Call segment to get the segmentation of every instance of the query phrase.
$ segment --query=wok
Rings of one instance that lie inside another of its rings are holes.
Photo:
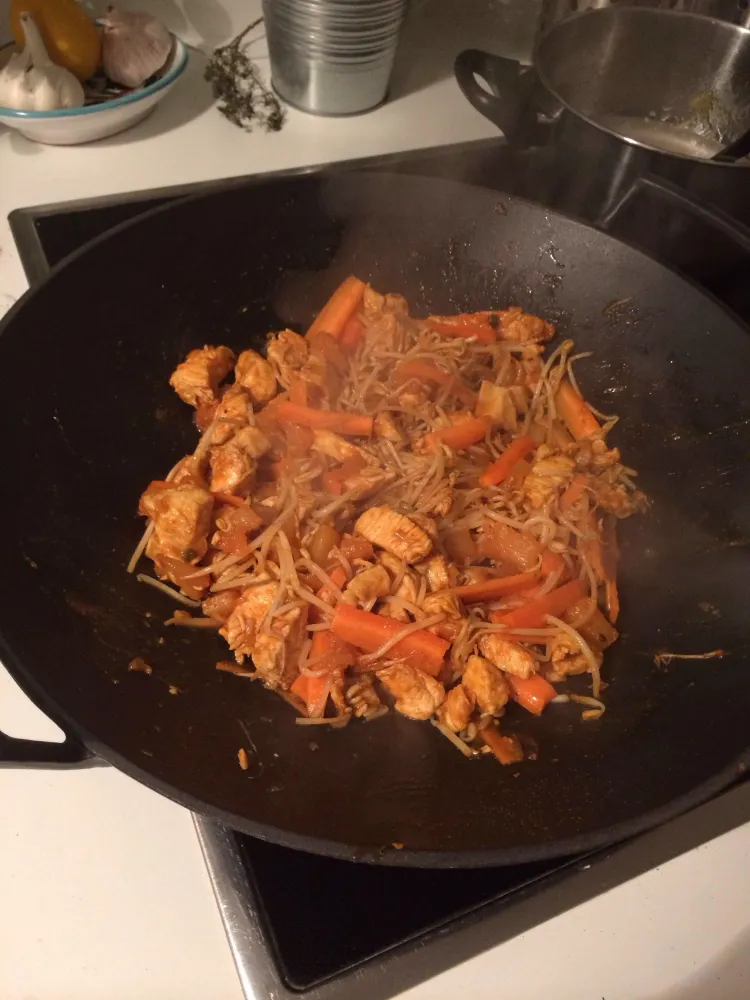
[[[745,326],[692,284],[626,244],[535,205],[453,182],[393,175],[321,175],[222,190],[158,210],[81,250],[20,302],[3,321],[0,342],[0,412],[5,435],[0,515],[5,532],[0,608],[3,661],[28,694],[63,726],[68,739],[58,746],[2,738],[0,752],[6,762],[69,764],[101,758],[167,796],[237,829],[296,848],[355,860],[433,867],[501,865],[597,848],[644,830],[704,800],[733,781],[748,763],[750,692],[746,633],[750,516],[750,400],[743,383],[750,366],[750,343]],[[612,436],[653,501],[649,513],[622,525],[622,638],[605,658],[607,712],[599,722],[581,722],[578,705],[554,706],[539,720],[513,706],[503,725],[538,747],[538,760],[505,769],[490,758],[467,761],[433,728],[394,715],[334,732],[295,726],[293,709],[261,686],[214,670],[227,649],[218,637],[163,627],[173,603],[124,572],[143,525],[135,512],[140,491],[195,445],[191,414],[166,384],[171,371],[188,350],[207,342],[260,347],[268,330],[305,326],[340,280],[350,272],[407,297],[416,315],[516,303],[547,316],[595,358],[578,369],[582,387],[595,406],[623,414]],[[719,647],[730,651],[723,659],[654,666],[654,651],[702,652]],[[128,672],[128,662],[138,655],[153,666],[153,675]],[[250,754],[247,772],[236,763],[240,746]]]

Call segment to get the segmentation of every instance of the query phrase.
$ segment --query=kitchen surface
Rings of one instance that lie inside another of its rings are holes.
[[[241,1000],[243,993],[191,814],[109,766],[65,770],[0,769],[0,896],[6,903],[0,923],[0,1000],[84,1000],[88,998],[176,1000]],[[344,118],[315,117],[290,108],[284,129],[275,133],[241,131],[217,112],[202,76],[207,52],[232,38],[260,13],[259,3],[234,0],[142,0],[131,7],[147,8],[192,47],[187,72],[151,116],[132,129],[90,145],[59,147],[39,145],[8,129],[0,129],[0,312],[9,309],[25,292],[27,281],[7,215],[21,208],[142,191],[498,137],[495,127],[467,104],[452,75],[453,58],[460,49],[480,46],[511,57],[528,57],[536,24],[526,0],[472,0],[466,3],[415,0],[404,32],[387,103],[366,115]],[[656,868],[643,861],[628,874],[603,875],[597,895],[495,946],[486,939],[487,951],[398,994],[411,1000],[444,1000],[463,994],[478,1000],[503,994],[513,1000],[731,1000],[750,995],[750,920],[744,874],[750,861],[750,825],[706,825],[705,843],[672,858],[663,838],[648,842]],[[12,737],[59,740],[59,730],[37,710],[4,671],[0,672],[0,730]],[[250,51],[263,73],[268,69],[262,26]],[[258,999],[276,996],[271,987],[250,995]]]

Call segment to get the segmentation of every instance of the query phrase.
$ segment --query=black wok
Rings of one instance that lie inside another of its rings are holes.
[[[177,801],[248,833],[307,850],[357,860],[440,867],[509,864],[603,846],[667,819],[727,786],[748,762],[750,702],[746,632],[750,517],[750,401],[744,385],[750,366],[750,339],[738,320],[687,281],[623,243],[532,204],[450,182],[392,175],[320,176],[229,189],[154,212],[77,253],[7,315],[0,338],[0,411],[4,433],[4,480],[0,508],[5,533],[0,613],[3,661],[23,687],[69,734],[62,747],[2,739],[0,753],[7,761],[76,763],[94,754]],[[539,720],[514,707],[503,724],[537,746],[539,759],[505,769],[490,758],[467,762],[433,727],[391,716],[335,732],[294,726],[294,711],[260,686],[213,670],[226,649],[217,637],[164,628],[172,603],[123,571],[143,525],[135,512],[140,491],[194,445],[191,414],[166,385],[169,374],[188,349],[210,341],[242,349],[284,325],[303,328],[340,279],[350,272],[407,296],[415,312],[448,312],[516,302],[558,321],[560,331],[597,355],[579,374],[586,394],[600,407],[623,415],[612,437],[637,469],[654,506],[622,530],[622,640],[606,655],[607,711],[601,722],[581,723],[578,706],[555,706]],[[724,659],[654,666],[654,651],[704,652],[719,647],[730,650]],[[136,655],[154,666],[151,676],[126,669]],[[248,772],[236,763],[240,746],[251,755]]]

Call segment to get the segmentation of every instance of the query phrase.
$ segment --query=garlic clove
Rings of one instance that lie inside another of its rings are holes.
[[[172,49],[172,36],[164,24],[145,12],[125,12],[112,8],[100,21],[103,28],[102,47],[102,66],[107,77],[114,82],[130,88],[140,87],[165,65]]]
[[[67,70],[52,63],[45,48],[41,35],[33,19],[26,11],[20,17],[25,39],[24,51],[18,56],[11,57],[8,64],[0,74],[0,105],[18,110],[33,111],[51,111],[65,108],[82,106],[85,102],[85,94],[82,86],[75,76]]]

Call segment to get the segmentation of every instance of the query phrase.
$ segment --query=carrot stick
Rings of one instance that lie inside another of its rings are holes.
[[[319,410],[308,406],[303,406],[284,400],[280,400],[271,406],[273,413],[282,421],[315,429],[329,429],[334,430],[341,434],[356,436],[370,436],[373,428],[373,418],[362,414],[355,414],[338,411]]]
[[[318,315],[308,330],[307,335],[323,331],[335,338],[340,337],[348,321],[361,304],[366,286],[364,282],[353,276],[348,276],[334,293]]]
[[[486,600],[491,600],[516,593],[536,582],[539,578],[539,574],[535,571],[534,571],[493,579],[454,588],[446,592],[452,594],[469,604]]]
[[[358,316],[352,316],[347,322],[339,339],[340,346],[346,353],[353,353],[362,338],[364,334],[364,325]]]
[[[587,477],[582,474],[576,474],[573,478],[570,484],[562,494],[560,498],[559,505],[560,511],[564,513],[572,507],[583,495],[587,486]]]
[[[544,550],[540,570],[541,574],[546,576],[560,569],[564,564],[563,556],[549,550]]]
[[[289,397],[291,402],[296,405],[308,406],[308,384],[304,379],[296,378],[291,381],[289,392]]]
[[[479,480],[480,484],[485,487],[498,485],[506,480],[511,474],[516,463],[531,454],[537,447],[536,443],[530,435],[524,435],[513,440],[504,453],[494,462],[486,468]]]
[[[470,417],[456,424],[430,432],[425,436],[424,441],[428,446],[433,448],[439,444],[443,444],[455,450],[463,450],[483,440],[487,434],[488,424],[484,418]]]
[[[502,765],[506,765],[519,762],[524,759],[523,749],[516,738],[502,735],[495,725],[490,723],[480,730],[480,735],[484,741]]]
[[[472,408],[476,405],[477,397],[463,382],[447,372],[428,362],[417,360],[399,362],[395,370],[396,379],[399,385],[413,379],[423,382],[433,382],[440,385],[449,386],[452,393],[468,406]]]
[[[318,676],[302,675],[298,676],[291,686],[291,691],[296,694],[305,702],[308,717],[319,718],[323,716],[330,691],[331,677],[329,673]]]
[[[535,674],[525,679],[506,673],[505,675],[513,691],[513,697],[516,702],[533,714],[540,715],[549,702],[558,694],[555,688],[543,677],[539,674]]]
[[[403,623],[344,604],[338,604],[332,623],[332,631],[341,639],[367,652],[373,652],[405,628]],[[439,673],[450,643],[425,630],[417,630],[396,643],[388,652],[389,657],[402,660],[435,677]]]
[[[333,583],[340,589],[344,587],[347,581],[347,575],[342,566],[338,565],[331,570],[328,575]],[[324,584],[318,594],[319,598],[327,603],[334,604],[334,597],[327,585]]]
[[[506,625],[510,628],[541,628],[545,626],[547,615],[559,616],[572,604],[587,593],[587,587],[583,580],[575,580],[567,583],[534,600],[530,601],[521,607],[508,612],[493,612],[490,617],[494,623]]]
[[[430,316],[427,321],[431,329],[445,336],[449,336],[469,338],[475,337],[482,343],[494,343],[496,339],[496,331],[482,314],[459,314],[455,316]]]
[[[568,429],[576,440],[601,434],[601,427],[583,398],[574,390],[568,379],[562,379],[555,398],[555,403],[558,415],[561,416]]]

